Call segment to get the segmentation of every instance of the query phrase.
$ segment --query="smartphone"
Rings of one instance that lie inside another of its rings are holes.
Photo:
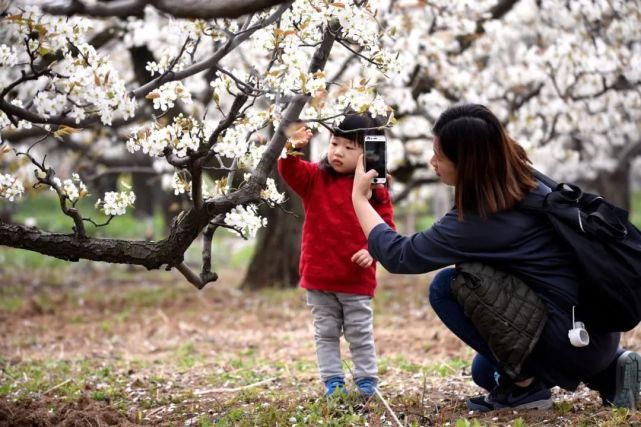
[[[365,165],[364,166],[366,171],[373,169],[378,172],[378,176],[371,181],[375,184],[384,184],[386,181],[386,138],[382,135],[366,135],[364,141],[364,149],[365,153],[364,158]]]

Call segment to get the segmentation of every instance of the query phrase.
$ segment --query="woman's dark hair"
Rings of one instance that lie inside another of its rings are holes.
[[[464,104],[451,107],[443,112],[434,125],[433,132],[443,155],[453,162],[456,168],[455,199],[459,219],[463,220],[463,211],[473,212],[483,217],[504,210],[513,208],[536,184],[530,167],[531,163],[524,149],[511,138],[496,116],[485,106],[477,104]]]

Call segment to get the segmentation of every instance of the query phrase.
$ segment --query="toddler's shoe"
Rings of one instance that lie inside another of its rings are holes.
[[[366,397],[370,397],[374,395],[376,390],[377,382],[376,378],[367,377],[357,379],[356,384],[358,389],[361,394]]]
[[[332,396],[337,394],[347,394],[348,392],[345,386],[344,378],[339,376],[335,377],[332,377],[326,380],[325,381],[325,392],[324,397]]]

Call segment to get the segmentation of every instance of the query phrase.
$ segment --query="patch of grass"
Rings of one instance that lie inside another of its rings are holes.
[[[287,370],[292,369],[290,365],[278,362],[274,363],[256,357],[256,350],[251,348],[239,352],[237,356],[227,360],[220,360],[215,364],[222,366],[215,373],[211,373],[208,377],[208,382],[215,387],[233,387],[249,385],[266,379],[270,377],[274,376],[274,371],[270,372],[264,368],[270,365],[277,371]]]
[[[45,397],[56,402],[71,402],[87,398],[107,405],[119,412],[125,412],[135,407],[138,411],[168,405],[179,405],[195,397],[190,389],[167,389],[167,379],[163,378],[150,379],[143,376],[132,379],[132,373],[149,365],[136,359],[130,362],[120,361],[108,364],[91,360],[75,360],[73,361],[32,361],[9,365],[3,361],[0,377],[0,396],[15,401],[26,401]],[[135,416],[142,421],[142,412]]]
[[[630,417],[630,411],[626,408],[613,408],[611,411],[612,416],[611,421],[617,425],[624,425],[628,424]]]
[[[241,247],[236,251],[232,255],[229,262],[229,267],[239,268],[243,268],[249,265],[254,253],[255,249],[255,244],[248,244]]]
[[[11,312],[15,312],[21,309],[24,303],[24,299],[18,296],[3,296],[0,299],[0,311]]]
[[[447,377],[453,375],[458,375],[464,369],[468,368],[470,365],[469,361],[458,358],[453,358],[447,362],[430,364],[425,365],[414,363],[409,361],[401,355],[397,355],[392,357],[379,358],[379,373],[384,374],[392,367],[400,371],[410,373],[416,373],[420,372],[427,376]]]
[[[447,377],[451,375],[457,375],[463,370],[469,367],[471,363],[467,360],[458,358],[453,358],[447,362],[431,364],[423,367],[422,371],[427,375],[432,376]]]
[[[176,355],[178,360],[178,367],[186,370],[191,368],[203,360],[203,356],[197,353],[194,346],[190,341],[179,346],[176,351]]]
[[[572,411],[572,405],[569,401],[561,400],[563,401],[558,401],[553,404],[554,411],[562,415],[566,414]]]
[[[73,220],[61,212],[58,199],[52,195],[37,193],[26,197],[18,204],[16,213],[12,216],[12,221],[16,223],[25,223],[27,219],[36,221],[36,227],[50,232],[67,233],[72,233]],[[164,233],[164,218],[158,211],[148,222],[134,216],[130,209],[127,214],[114,218],[108,226],[97,228],[87,222],[87,232],[90,236],[137,239],[143,239],[150,234],[152,239],[161,239]],[[96,198],[92,197],[91,200],[83,199],[76,206],[85,217],[90,217],[98,223],[104,223],[108,218],[97,211],[94,206]]]
[[[308,400],[302,399],[294,400],[275,395],[270,398],[260,394],[240,396],[228,403],[229,406],[218,411],[223,414],[206,421],[213,423],[204,425],[229,426],[254,426],[258,425],[283,426],[316,426],[320,425],[331,426],[367,425],[368,419],[374,416],[379,417],[384,409],[374,401],[365,408],[363,399],[355,394],[328,399],[320,399]]]
[[[106,293],[97,293],[94,291],[88,291],[82,294],[82,299],[86,302],[94,302],[105,303],[109,305],[114,305],[118,307],[118,313],[115,318],[116,321],[122,322],[127,320],[136,309],[153,307],[157,307],[167,303],[175,301],[181,294],[180,289],[174,286],[166,285],[168,286],[159,286],[135,288],[130,288],[116,296]]]
[[[485,424],[481,424],[478,419],[474,419],[470,420],[466,418],[459,418],[454,423],[455,427],[480,427]]]
[[[11,268],[24,270],[35,269],[47,269],[51,270],[55,269],[59,269],[69,265],[68,261],[61,260],[56,258],[45,256],[39,253],[20,249],[10,249],[2,247],[4,248],[0,248],[0,264],[6,266],[10,266]]]
[[[27,362],[12,366],[6,366],[3,370],[5,375],[10,380],[5,382],[0,388],[0,396],[9,396],[18,399],[28,398],[34,395],[43,394],[53,394],[67,398],[75,398],[81,394],[81,385],[76,380],[68,380],[75,377],[78,370],[83,371],[82,365],[73,365],[65,361],[59,361],[57,362]]]

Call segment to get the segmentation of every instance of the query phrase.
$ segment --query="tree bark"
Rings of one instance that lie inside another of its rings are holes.
[[[634,159],[641,155],[641,140],[631,142],[624,146],[617,155],[617,166],[615,170],[611,172],[601,171],[595,180],[579,183],[584,185],[586,190],[595,192],[603,196],[615,205],[629,211],[631,207],[631,185],[630,178],[631,166]]]
[[[153,216],[154,209],[154,205],[160,196],[157,191],[158,186],[151,183],[155,176],[148,174],[133,173],[132,178],[133,190],[136,195],[136,202],[134,205],[134,216],[141,218],[149,217]]]
[[[299,271],[300,249],[302,238],[302,228],[304,220],[304,212],[301,200],[280,177],[277,173],[272,172],[272,177],[276,180],[277,188],[284,190],[287,201],[284,209],[269,209],[266,215],[268,222],[267,227],[259,230],[255,251],[241,286],[243,289],[256,290],[267,288],[285,288],[296,287],[300,278]],[[304,150],[304,159],[309,160],[311,147],[307,145]]]

